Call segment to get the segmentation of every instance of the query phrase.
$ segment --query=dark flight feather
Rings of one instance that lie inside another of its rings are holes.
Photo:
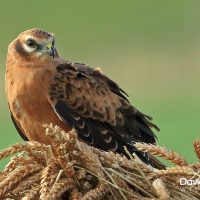
[[[22,129],[18,123],[16,121],[12,113],[11,114],[11,118],[16,129],[23,140],[28,141],[28,139],[23,133],[21,129]]]
[[[87,143],[103,150],[111,150],[119,153],[126,154],[124,150],[125,145],[131,153],[136,153],[144,162],[157,165],[154,167],[163,168],[153,158],[149,159],[149,155],[147,153],[143,153],[137,150],[134,146],[134,142],[156,143],[156,137],[151,128],[153,127],[157,129],[159,128],[151,122],[149,117],[140,112],[130,104],[126,96],[126,93],[113,81],[98,71],[83,64],[67,62],[57,67],[57,72],[53,82],[50,87],[49,96],[50,102],[56,112],[62,120],[76,129],[80,138]]]

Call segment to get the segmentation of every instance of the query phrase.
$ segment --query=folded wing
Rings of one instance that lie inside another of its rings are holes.
[[[151,129],[153,127],[157,129],[159,128],[150,122],[151,118],[138,111],[136,108],[131,105],[127,99],[124,91],[114,82],[99,71],[89,67],[83,64],[66,62],[64,64],[57,66],[57,72],[50,87],[49,96],[49,100],[55,111],[62,121],[75,128],[77,131],[80,138],[87,143],[103,150],[110,150],[125,154],[124,150],[124,146],[127,146],[130,152],[136,152],[144,161],[149,159],[147,154],[143,154],[134,147],[134,142],[156,143],[156,137]]]

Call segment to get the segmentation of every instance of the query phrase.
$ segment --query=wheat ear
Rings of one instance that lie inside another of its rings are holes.
[[[164,159],[169,161],[179,166],[187,166],[188,164],[183,157],[176,153],[177,152],[171,151],[167,151],[165,148],[158,146],[150,144],[142,143],[136,143],[135,146],[138,150],[145,152],[147,152],[153,155],[156,155],[163,158]]]
[[[158,178],[160,179],[155,179],[152,184],[156,193],[160,200],[169,200],[170,198],[170,196],[165,184],[162,179]]]
[[[33,164],[25,166],[15,169],[7,178],[5,180],[0,183],[0,197],[3,197],[5,193],[9,192],[13,187],[15,185],[20,182],[26,177],[37,172],[41,170],[42,167],[39,165],[31,165]]]
[[[193,144],[194,150],[199,160],[200,160],[200,140],[196,140],[192,142],[194,143]]]

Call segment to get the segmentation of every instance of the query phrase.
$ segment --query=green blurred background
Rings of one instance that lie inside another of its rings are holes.
[[[0,118],[0,150],[12,144],[21,140],[11,121],[4,94],[4,77],[7,48],[8,44],[21,32],[27,29],[35,27],[39,27],[55,34],[57,39],[57,47],[62,55],[69,60],[85,63],[95,67],[100,67],[107,75],[120,84],[121,87],[130,95],[130,99],[133,104],[142,111],[154,117],[154,122],[162,129],[158,135],[160,145],[166,146],[168,149],[172,149],[182,154],[190,161],[195,161],[195,155],[192,149],[192,140],[199,138],[200,130],[200,90],[199,92],[200,78],[200,1],[196,0],[142,0],[118,1],[114,0],[106,1],[81,0],[73,1],[66,0],[54,1],[31,1],[19,0],[21,1],[1,0],[0,5],[0,88],[1,93],[0,98],[0,109],[1,113]],[[0,166],[5,163],[1,162]]]

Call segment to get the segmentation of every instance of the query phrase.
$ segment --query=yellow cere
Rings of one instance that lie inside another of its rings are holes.
[[[47,49],[51,49],[52,48],[52,44],[53,43],[49,42],[47,44]]]

